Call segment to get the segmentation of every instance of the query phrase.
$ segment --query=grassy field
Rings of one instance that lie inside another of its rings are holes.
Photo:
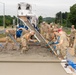
[[[0,38],[2,38],[6,36],[6,34],[0,34]]]
[[[2,38],[6,36],[5,34],[0,34],[0,38]],[[0,26],[0,30],[3,30],[5,28],[2,26]]]
[[[13,27],[11,26],[7,26],[6,29],[11,28]],[[4,29],[4,27],[2,26],[0,26],[0,29]]]
[[[72,32],[70,31],[65,32],[68,34],[69,34]]]

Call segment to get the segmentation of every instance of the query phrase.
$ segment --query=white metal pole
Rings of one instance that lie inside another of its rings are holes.
[[[3,23],[5,29],[5,3],[3,3],[3,15],[4,13],[3,19],[3,21],[4,25]]]

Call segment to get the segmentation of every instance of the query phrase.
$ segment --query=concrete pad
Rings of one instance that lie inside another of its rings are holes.
[[[60,64],[61,63],[0,63],[0,75],[70,75],[72,74],[67,74]]]

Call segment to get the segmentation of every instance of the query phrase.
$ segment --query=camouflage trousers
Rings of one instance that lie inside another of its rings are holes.
[[[42,28],[40,28],[40,33],[43,34],[44,32]]]
[[[6,39],[6,41],[4,47],[6,50],[7,48],[7,46],[10,40],[10,38],[7,34]],[[13,41],[12,46],[12,50],[15,49],[15,45]]]
[[[21,37],[21,53],[25,53],[23,52],[28,50],[28,43],[27,45],[28,42],[25,38]]]
[[[43,33],[44,38],[48,40],[49,40],[49,34],[47,33]]]
[[[74,43],[74,40],[76,39],[70,38],[69,43],[69,47],[73,47]]]
[[[57,47],[57,51],[59,51],[58,54],[58,55],[63,57],[64,59],[66,57],[67,51],[67,47],[65,47],[59,46],[61,47]]]

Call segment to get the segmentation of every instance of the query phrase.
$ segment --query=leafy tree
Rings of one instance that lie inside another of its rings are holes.
[[[0,26],[3,26],[3,16],[0,16]]]
[[[11,18],[15,19],[15,24],[17,24],[17,18],[18,17],[14,16]],[[13,22],[13,21],[12,20],[12,22]]]
[[[62,12],[61,11],[57,13],[56,16],[55,23],[60,23],[61,24]]]
[[[17,24],[17,19],[15,16],[11,17],[10,15],[5,15],[5,27],[10,26],[13,24],[13,19],[15,19]],[[0,15],[0,26],[3,26],[3,17],[4,16]]]
[[[39,19],[39,24],[43,22],[43,17],[41,16],[39,16],[38,21]]]
[[[70,7],[70,11],[69,16],[68,18],[71,23],[75,25],[76,28],[76,4],[74,4],[74,5]]]
[[[49,25],[51,22],[55,22],[55,18],[50,17],[46,17],[42,19],[44,20],[43,21],[47,22]]]
[[[55,23],[59,23],[63,25],[64,26],[66,26],[68,15],[70,13],[66,12],[60,12],[62,11],[59,12],[56,14]]]
[[[7,19],[5,21],[5,25],[7,26],[11,25],[11,21]]]

